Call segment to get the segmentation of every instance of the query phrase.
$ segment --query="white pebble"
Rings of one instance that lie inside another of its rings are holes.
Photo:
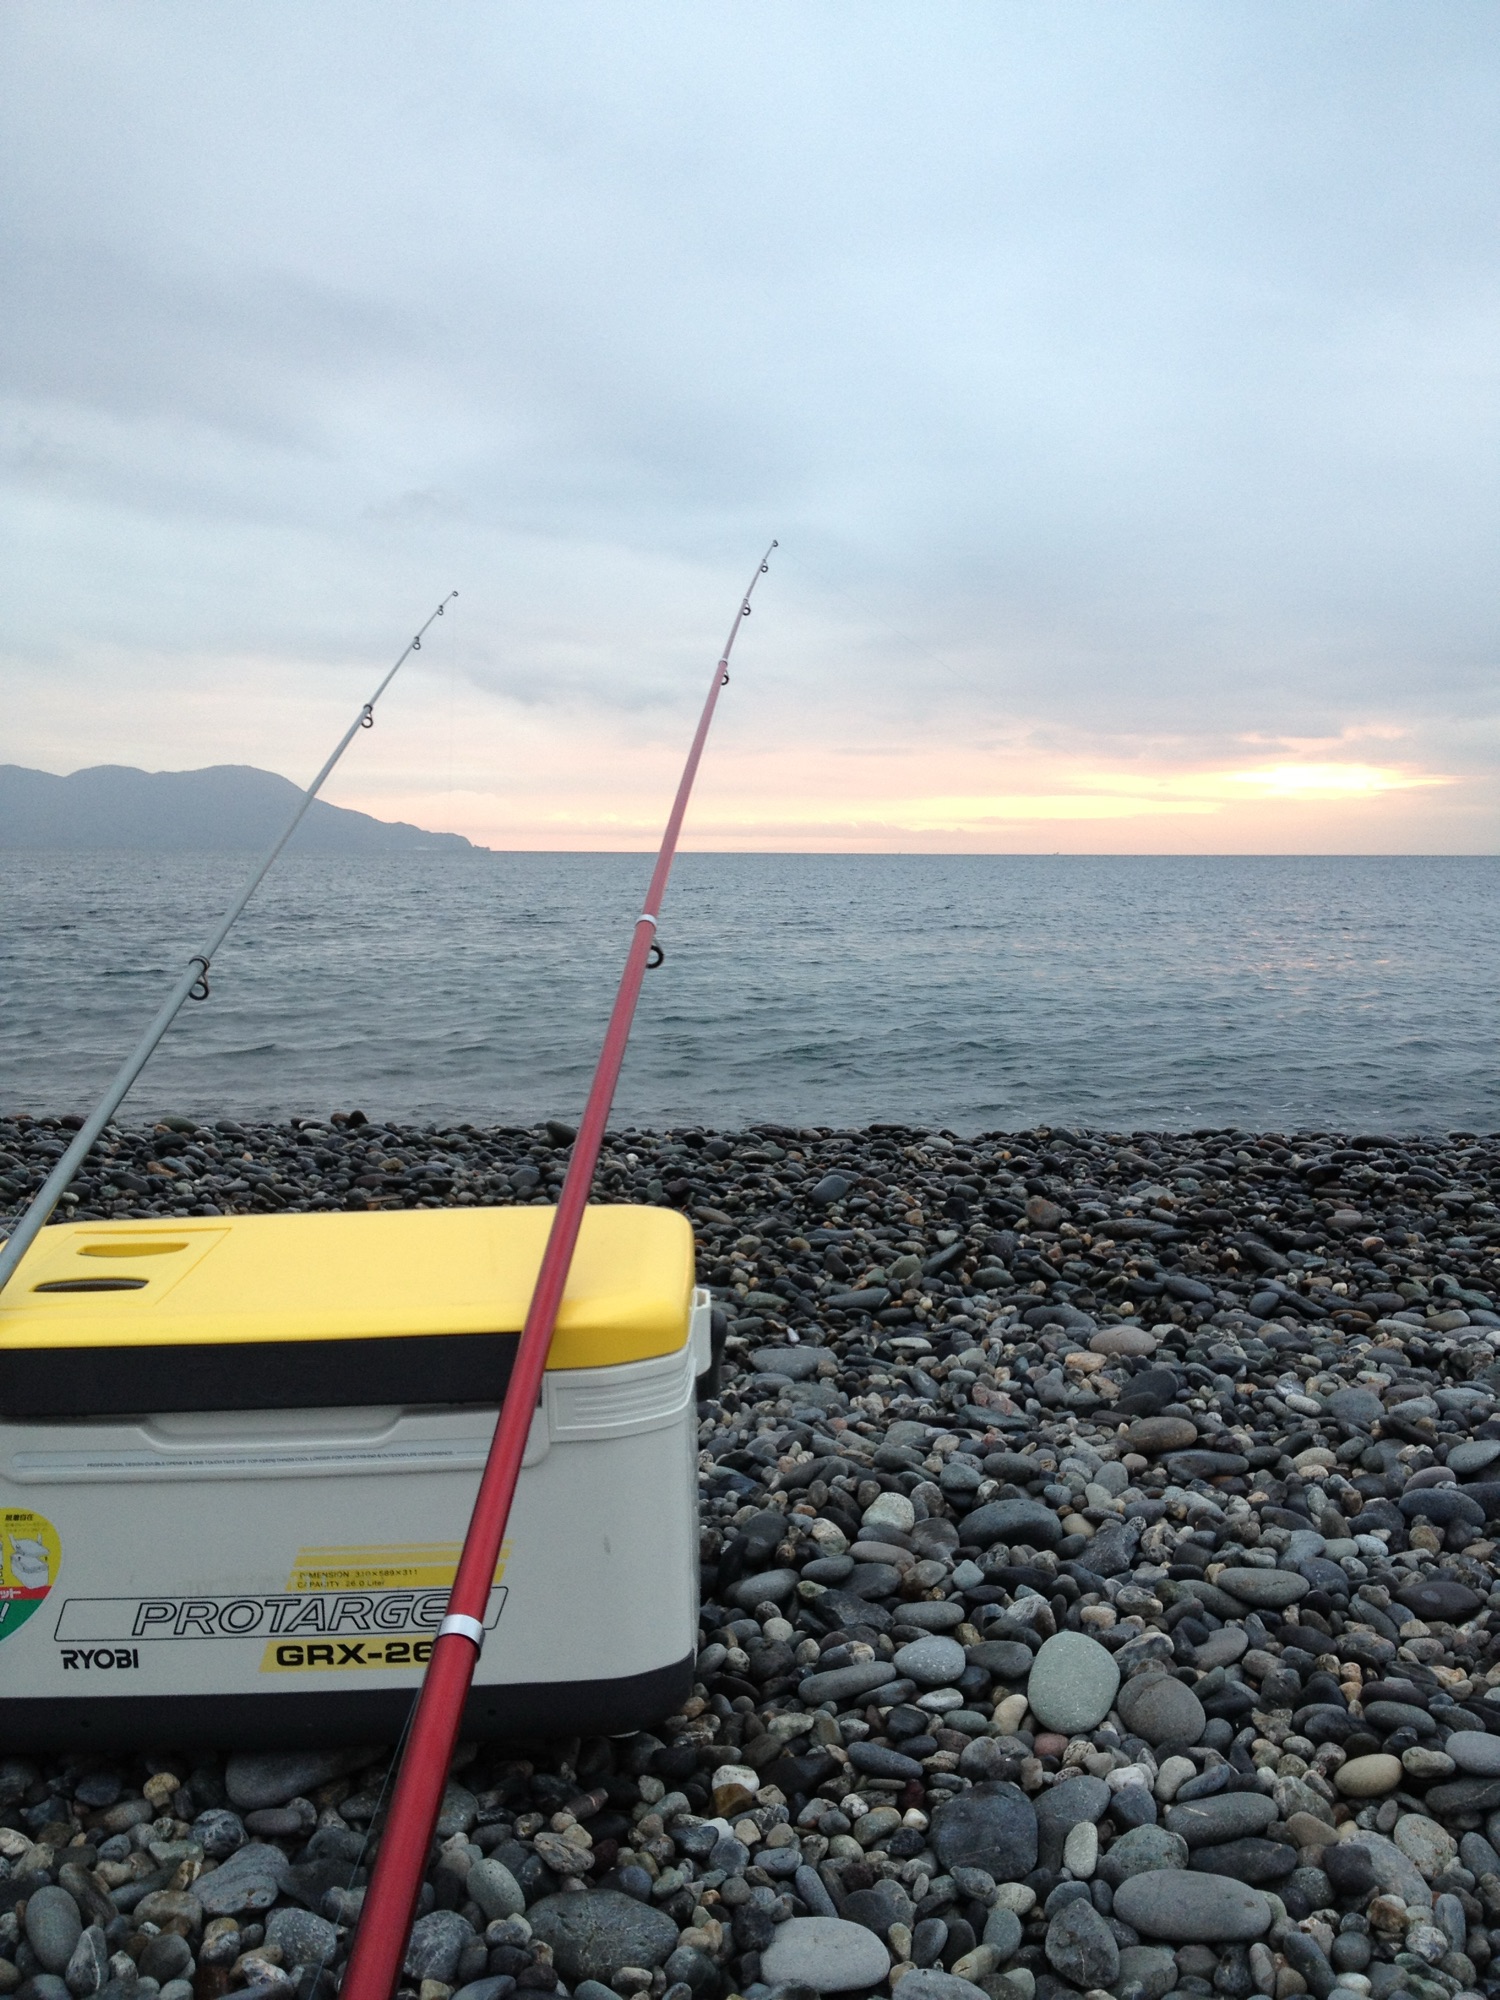
[[[1083,1881],[1091,1879],[1095,1871],[1098,1857],[1098,1829],[1092,1821],[1081,1821],[1069,1830],[1063,1848],[1063,1864],[1076,1880]]]
[[[1037,1900],[1036,1891],[1024,1883],[1002,1883],[997,1888],[990,1907],[1009,1910],[1023,1917],[1034,1907]]]
[[[1016,1693],[1006,1697],[996,1705],[992,1718],[1001,1735],[1013,1735],[1019,1730],[1028,1708],[1027,1696],[1023,1693]]]
[[[1196,1766],[1185,1756],[1171,1756],[1164,1760],[1158,1772],[1154,1788],[1155,1797],[1162,1802],[1170,1802],[1184,1783],[1195,1774]]]
[[[1111,1791],[1116,1792],[1128,1786],[1139,1786],[1149,1791],[1153,1788],[1154,1772],[1143,1763],[1133,1763],[1111,1770],[1106,1774],[1105,1781]]]

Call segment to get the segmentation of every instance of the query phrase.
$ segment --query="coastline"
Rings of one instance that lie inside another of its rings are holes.
[[[741,1131],[611,1132],[601,1163],[595,1198],[672,1204],[688,1214],[700,1241],[700,1275],[731,1314],[779,1331],[803,1316],[875,1314],[879,1326],[943,1322],[960,1304],[983,1321],[1029,1293],[1088,1313],[1187,1324],[1269,1299],[1308,1324],[1329,1316],[1353,1330],[1386,1314],[1442,1302],[1494,1315],[1500,1269],[1500,1137],[1206,1131],[1101,1134],[1060,1127],[971,1138],[890,1124],[845,1131],[762,1123]],[[556,1122],[523,1128],[378,1124],[357,1111],[324,1120],[167,1122],[110,1128],[64,1205],[77,1218],[547,1202],[561,1183],[572,1129]],[[19,1213],[77,1119],[0,1118],[0,1204]],[[715,1269],[735,1238],[764,1220],[772,1237],[740,1271]],[[810,1245],[805,1233],[834,1229],[844,1242]]]

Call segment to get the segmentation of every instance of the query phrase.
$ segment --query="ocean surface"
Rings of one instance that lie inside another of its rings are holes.
[[[661,928],[667,963],[648,977],[613,1121],[616,1125],[907,1122],[964,1133],[1045,1123],[1119,1130],[1231,1125],[1267,1130],[1490,1131],[1500,1124],[1500,860],[1485,858],[1159,858],[686,855],[677,864]],[[398,858],[286,857],[218,958],[209,1002],[188,1007],[126,1106],[126,1115],[321,1114],[357,1106],[373,1117],[509,1123],[578,1115],[650,863],[644,855],[414,855]],[[244,856],[10,854],[0,866],[0,1110],[84,1111],[153,1013],[173,973],[199,947],[250,864]]]

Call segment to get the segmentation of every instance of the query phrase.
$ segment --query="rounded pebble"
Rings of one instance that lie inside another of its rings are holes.
[[[773,1938],[761,1954],[761,1977],[771,1986],[805,1986],[817,1992],[839,1992],[873,1986],[885,1977],[891,1965],[890,1954],[880,1939],[864,1926],[835,1917],[792,1918],[776,1927]]]
[[[1402,1782],[1403,1770],[1399,1757],[1386,1753],[1371,1753],[1347,1760],[1334,1772],[1334,1782],[1338,1790],[1347,1797],[1360,1798],[1381,1796],[1395,1789]]]
[[[1044,1726],[1070,1735],[1096,1727],[1110,1711],[1120,1684],[1120,1671],[1111,1653],[1083,1633],[1059,1632],[1045,1641],[1033,1661],[1026,1689],[1029,1707]]]
[[[1177,1945],[1210,1941],[1242,1942],[1262,1937],[1271,1924],[1271,1907],[1264,1893],[1226,1876],[1213,1873],[1192,1874],[1176,1870],[1153,1870],[1129,1877],[1114,1893],[1115,1915],[1138,1931]]]

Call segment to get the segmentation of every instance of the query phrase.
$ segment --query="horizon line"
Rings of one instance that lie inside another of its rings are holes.
[[[865,860],[898,858],[984,861],[1053,859],[1107,861],[1143,860],[1202,861],[1382,860],[1443,861],[1500,859],[1498,851],[1329,850],[1255,851],[1215,850],[1002,850],[899,848],[800,849],[780,848],[707,848],[686,846],[679,850],[679,858],[696,855],[740,859],[764,858]],[[520,846],[490,847],[448,829],[416,828],[420,834],[467,841],[467,848],[430,850],[415,844],[378,853],[383,861],[398,853],[427,854],[438,852],[453,860],[469,855],[598,858],[613,855],[650,857],[658,851],[653,845],[596,848]],[[230,855],[258,852],[253,846],[225,847],[148,846],[125,843],[70,847],[0,846],[0,856],[11,858],[25,855],[78,856],[91,854]],[[324,852],[302,858],[355,859],[363,850]],[[403,823],[379,822],[390,827]]]

